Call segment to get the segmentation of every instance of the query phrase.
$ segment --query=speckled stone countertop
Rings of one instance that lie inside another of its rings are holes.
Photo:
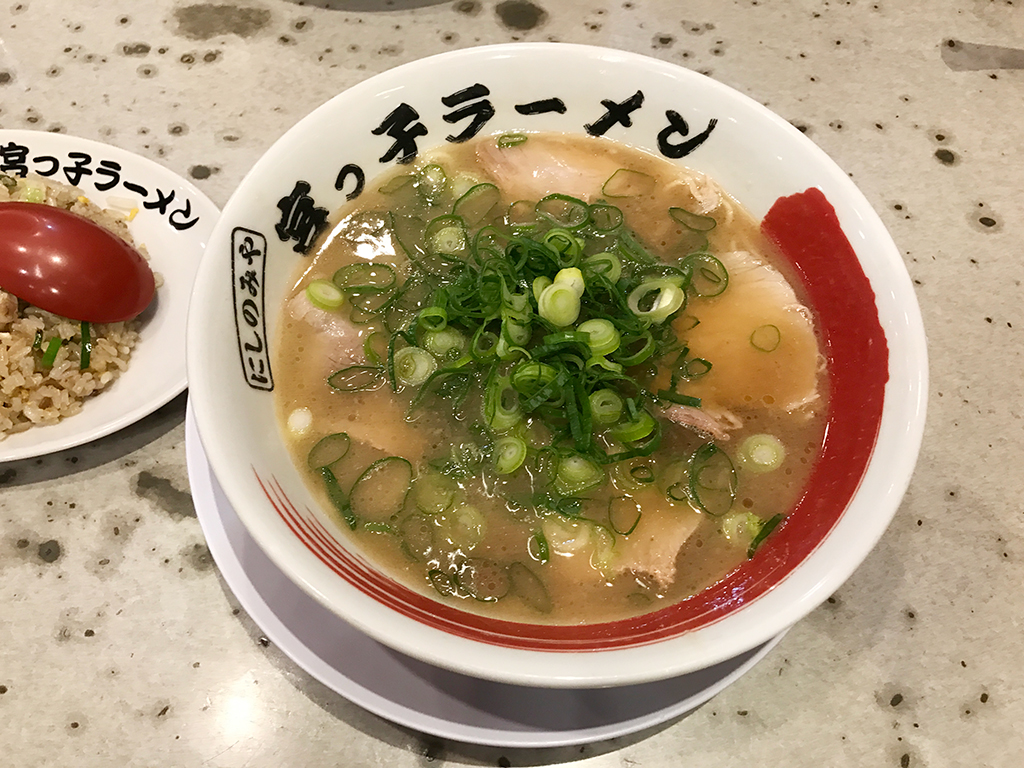
[[[753,671],[691,715],[630,737],[578,747],[537,750],[488,748],[447,742],[392,725],[335,695],[291,662],[239,607],[209,554],[191,499],[185,463],[184,395],[134,426],[79,449],[0,465],[0,761],[6,766],[406,766],[437,765],[738,766],[1018,766],[1024,764],[1024,553],[1021,310],[1024,230],[1024,11],[1019,0],[845,0],[610,0],[459,0],[455,2],[346,0],[229,0],[219,3],[9,0],[0,9],[0,127],[58,131],[107,142],[156,160],[194,182],[221,206],[253,162],[289,126],[331,96],[376,72],[432,53],[484,43],[543,40],[593,43],[645,53],[701,71],[761,101],[804,131],[850,173],[891,230],[917,288],[931,349],[930,412],[920,461],[904,503],[875,551],[835,596],[792,630]]]

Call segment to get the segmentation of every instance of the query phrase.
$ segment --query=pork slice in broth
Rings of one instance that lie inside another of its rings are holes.
[[[416,467],[425,456],[429,441],[421,429],[405,420],[404,407],[394,397],[387,386],[379,390],[360,393],[355,397],[350,396],[331,409],[331,417],[336,419],[336,431],[346,431],[352,440],[366,444],[388,455],[406,458]]]
[[[312,344],[316,347],[309,357],[314,360],[323,361],[324,369],[320,372],[324,379],[340,368],[360,364],[364,361],[363,340],[358,328],[339,312],[331,312],[320,309],[312,304],[303,290],[288,301],[286,312],[288,317],[295,321],[306,324],[312,332],[305,334],[307,344]]]
[[[672,506],[658,491],[642,490],[631,494],[641,511],[641,517],[634,530],[627,535],[616,534],[610,553],[606,551],[607,540],[596,533],[592,523],[585,521],[570,521],[556,517],[545,522],[544,529],[563,581],[569,584],[593,583],[597,570],[607,579],[628,574],[647,577],[661,588],[668,588],[675,580],[679,552],[700,525],[701,515],[689,506]]]
[[[326,417],[318,418],[317,429],[323,433],[346,432],[350,438],[390,455],[405,457],[414,463],[423,458],[427,442],[419,429],[406,421],[403,406],[385,386],[377,391],[345,393],[326,410]],[[317,362],[321,367],[309,372],[310,379],[325,380],[342,368],[365,363],[362,334],[356,326],[341,313],[321,310],[310,303],[303,291],[288,301],[287,313],[291,320],[307,324],[310,332],[303,334],[305,345],[310,348],[306,359]]]
[[[680,205],[692,213],[707,215],[716,210],[722,202],[722,195],[717,186],[704,175],[694,171],[666,184],[661,192],[669,204]]]
[[[729,285],[721,296],[696,300],[688,311],[699,319],[699,325],[680,335],[685,338],[691,354],[711,361],[713,367],[709,373],[688,383],[685,393],[701,398],[703,409],[711,413],[751,409],[779,409],[789,412],[812,408],[819,398],[818,379],[820,360],[817,341],[808,309],[799,302],[792,288],[778,270],[746,251],[735,251],[718,255],[729,274]],[[767,344],[756,333],[768,337]]]
[[[668,420],[681,426],[687,427],[706,439],[725,441],[730,440],[730,431],[738,429],[743,425],[743,421],[729,410],[717,410],[710,408],[681,405],[675,405],[664,409],[663,413]]]
[[[476,154],[481,168],[499,188],[507,200],[537,200],[554,193],[569,195],[590,202],[600,195],[602,186],[620,166],[618,160],[594,151],[585,145],[537,141],[532,138],[517,146],[502,148],[492,141],[482,142]]]
[[[696,530],[702,519],[700,514],[688,506],[674,506],[669,504],[662,495],[654,491],[640,491],[632,495],[643,513],[634,531],[627,536],[618,537],[616,543],[617,555],[612,569],[619,574],[631,573],[651,577],[661,588],[666,588],[674,582],[676,575],[676,562],[680,551]]]

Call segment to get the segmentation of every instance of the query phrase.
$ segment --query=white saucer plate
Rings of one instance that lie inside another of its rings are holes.
[[[308,674],[350,701],[389,721],[441,738],[482,745],[506,747],[553,747],[592,742],[631,734],[681,716],[703,704],[747,672],[775,646],[785,633],[750,651],[709,668],[667,680],[618,688],[584,689],[553,689],[524,687],[476,679],[423,663],[381,645],[328,611],[287,578],[261,550],[243,526],[212,473],[201,444],[190,404],[186,420],[186,444],[188,471],[195,508],[211,552],[229,588],[267,637]]]
[[[220,210],[195,186],[163,166],[127,151],[94,141],[56,133],[0,129],[1,170],[8,175],[40,174],[55,181],[76,185],[94,202],[104,208],[113,197],[134,202],[139,211],[128,226],[136,242],[146,246],[153,270],[164,278],[153,305],[142,315],[143,327],[127,371],[110,388],[84,403],[81,412],[56,424],[34,427],[0,441],[0,463],[39,456],[83,444],[128,426],[170,401],[186,388],[185,331],[188,306],[196,270]]]

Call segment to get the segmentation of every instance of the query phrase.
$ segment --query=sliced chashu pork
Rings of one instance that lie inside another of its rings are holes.
[[[791,286],[775,268],[745,250],[718,255],[729,274],[729,285],[721,296],[696,300],[688,311],[701,321],[697,326],[680,334],[686,341],[691,355],[712,361],[710,373],[688,383],[685,392],[702,399],[702,409],[712,414],[750,409],[780,409],[790,412],[810,406],[819,399],[818,375],[821,363],[817,340],[808,309],[799,302]],[[778,329],[778,345],[771,351],[765,351],[752,343],[752,334],[762,346],[767,346],[761,337],[773,342],[771,327]]]
[[[620,536],[616,543],[616,555],[612,570],[619,574],[631,573],[648,576],[662,588],[669,586],[675,579],[677,558],[680,550],[696,530],[702,519],[699,513],[685,505],[671,505],[659,492],[646,490],[632,494],[643,512],[635,529],[627,536]]]
[[[532,137],[519,145],[502,148],[493,141],[482,142],[477,152],[480,167],[491,178],[507,200],[513,201],[524,200],[537,201],[549,194],[560,193],[590,202],[600,195],[603,184],[619,169],[618,163],[606,155],[585,150],[581,144],[564,144]]]
[[[612,543],[610,534],[590,521],[582,520],[568,520],[556,514],[544,522],[543,528],[554,559],[552,565],[566,582],[591,583],[596,579],[608,579],[630,574],[641,577],[661,588],[667,588],[675,579],[678,553],[700,524],[702,518],[695,510],[685,505],[672,506],[658,491],[643,489],[631,495],[641,511],[641,516],[635,528],[628,535],[616,534]]]

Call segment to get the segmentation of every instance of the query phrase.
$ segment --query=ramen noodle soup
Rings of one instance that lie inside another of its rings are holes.
[[[795,276],[762,235],[757,222],[710,179],[651,155],[607,140],[554,134],[501,134],[447,147],[393,170],[332,217],[330,231],[317,243],[284,304],[276,346],[276,408],[293,457],[322,506],[380,568],[413,588],[460,607],[515,621],[568,624],[609,621],[658,609],[698,593],[750,559],[798,500],[822,444],[827,392],[819,340]]]
[[[85,401],[112,385],[129,366],[132,351],[138,341],[140,321],[89,324],[73,320],[42,310],[0,289],[0,440],[33,427],[53,424],[80,411]],[[0,173],[0,202],[27,202],[55,206],[87,218],[112,232],[145,254],[145,250],[134,244],[126,223],[131,211],[104,210],[86,198],[82,190],[35,176],[22,178]]]

